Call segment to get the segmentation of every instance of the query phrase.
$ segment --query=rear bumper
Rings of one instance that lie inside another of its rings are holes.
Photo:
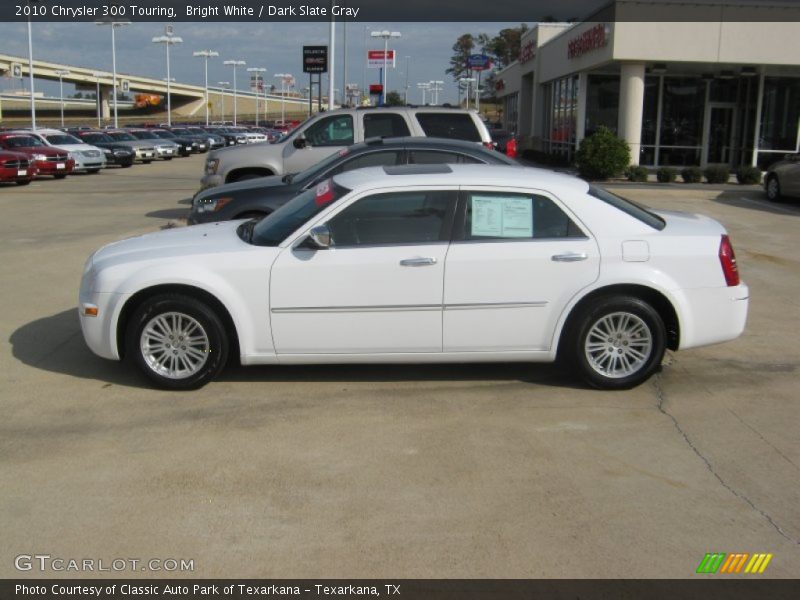
[[[685,349],[728,341],[739,337],[743,332],[746,324],[749,305],[749,288],[743,283],[735,287],[707,288],[681,291],[686,301],[687,310],[682,319],[680,349]]]

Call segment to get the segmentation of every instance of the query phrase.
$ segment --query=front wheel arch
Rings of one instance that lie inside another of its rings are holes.
[[[227,174],[225,181],[225,183],[231,183],[246,179],[271,176],[275,174],[272,169],[264,167],[247,167],[245,168],[236,169]]]
[[[232,360],[239,355],[239,339],[237,330],[231,314],[224,304],[215,296],[203,289],[188,285],[178,284],[164,284],[150,287],[140,290],[127,300],[121,310],[116,326],[116,342],[120,360],[125,359],[126,349],[126,336],[129,320],[139,306],[145,301],[155,296],[174,293],[191,297],[205,303],[214,310],[222,321],[229,339],[230,348],[228,357]]]
[[[565,344],[574,333],[576,323],[585,312],[592,304],[605,297],[618,296],[627,296],[645,301],[653,307],[662,319],[666,330],[667,338],[667,349],[674,351],[678,349],[680,341],[680,322],[676,311],[671,301],[659,291],[646,286],[634,284],[616,284],[594,290],[582,298],[571,310],[561,330],[557,343],[557,357],[561,360]]]

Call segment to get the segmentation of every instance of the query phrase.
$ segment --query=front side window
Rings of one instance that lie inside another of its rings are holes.
[[[361,199],[332,218],[328,223],[335,246],[345,247],[376,245],[422,244],[449,240],[451,216],[456,196],[454,191],[428,191],[400,192],[379,194]]]
[[[354,144],[353,118],[349,115],[339,115],[321,119],[305,130],[304,135],[307,141],[314,147],[323,146],[346,146]]]
[[[442,112],[434,112],[430,113],[420,112],[415,115],[419,123],[427,137],[436,137],[477,142],[481,142],[482,139],[478,130],[470,115],[465,113],[454,113],[450,114]]]
[[[364,138],[379,137],[402,137],[411,135],[405,120],[402,115],[395,113],[372,113],[364,115],[363,121],[365,134]]]
[[[565,238],[581,238],[586,237],[583,232],[555,202],[544,196],[525,194],[482,192],[468,192],[466,199],[466,211],[464,233],[464,240],[490,241],[497,240],[523,240]]]

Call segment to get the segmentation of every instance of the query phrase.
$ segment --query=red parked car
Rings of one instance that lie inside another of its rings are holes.
[[[36,175],[36,168],[30,164],[28,156],[22,153],[16,152],[0,151],[0,182],[7,183],[14,182],[18,185],[28,185]]]
[[[74,170],[74,160],[70,158],[68,151],[55,147],[47,146],[39,139],[31,135],[15,133],[0,133],[0,150],[6,150],[27,155],[31,164],[37,169],[37,175],[51,175],[57,179],[62,179]]]

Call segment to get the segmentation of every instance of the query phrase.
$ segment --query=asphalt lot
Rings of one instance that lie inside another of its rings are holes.
[[[796,577],[800,569],[800,444],[797,384],[800,361],[800,260],[796,251],[800,203],[769,205],[757,190],[729,186],[725,189],[620,185],[623,194],[656,207],[702,212],[721,220],[730,231],[744,280],[751,286],[751,313],[745,336],[732,343],[668,355],[663,372],[645,386],[622,393],[587,390],[548,365],[256,367],[234,369],[200,391],[181,394],[151,390],[131,367],[95,358],[83,344],[75,308],[81,268],[88,255],[101,244],[162,227],[180,218],[199,181],[203,156],[17,187],[0,187],[1,368],[0,389],[0,577],[39,576],[14,570],[14,556],[41,553],[69,559],[161,558],[194,559],[194,577],[691,577],[706,552],[769,552],[775,555],[763,577]]]

